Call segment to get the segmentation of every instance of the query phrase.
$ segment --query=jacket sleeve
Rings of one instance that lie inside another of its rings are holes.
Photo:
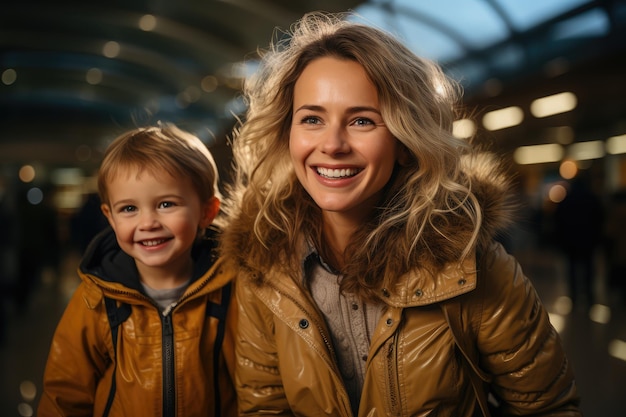
[[[38,407],[37,417],[68,416],[92,416],[97,384],[110,362],[107,345],[101,340],[108,324],[103,303],[92,303],[86,293],[85,284],[81,283],[70,300],[54,333],[43,377],[43,392]]]
[[[239,323],[235,345],[237,361],[235,375],[240,415],[292,415],[285,393],[278,363],[278,355],[274,335],[273,315],[259,299],[254,290],[255,286],[246,279],[237,280],[236,290],[239,308]]]
[[[559,336],[549,320],[548,314],[530,280],[524,275],[518,262],[499,244],[494,244],[484,255],[484,260],[480,265],[479,275],[485,280],[482,286],[484,293],[481,320],[477,337],[480,354],[481,365],[492,377],[492,388],[501,401],[504,415],[562,416],[580,416],[577,391],[571,366],[567,358]]]

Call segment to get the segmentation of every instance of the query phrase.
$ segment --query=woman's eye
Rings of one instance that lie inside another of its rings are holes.
[[[353,124],[357,126],[368,126],[376,124],[370,119],[368,118],[356,118]]]
[[[301,123],[304,124],[319,124],[320,122],[319,118],[314,116],[307,116],[303,118],[302,117]]]

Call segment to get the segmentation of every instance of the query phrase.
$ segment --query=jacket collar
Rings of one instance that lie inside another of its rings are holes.
[[[121,250],[112,229],[107,227],[92,240],[83,257],[79,266],[79,272],[83,281],[91,282],[103,289],[108,289],[115,293],[140,294],[146,295],[139,280],[139,276],[133,259]],[[218,267],[216,246],[219,230],[209,229],[207,233],[207,237],[195,243],[191,253],[194,260],[194,269],[190,284],[185,293],[203,293],[219,287],[229,280],[231,273],[225,273],[222,267]]]
[[[384,289],[381,298],[387,304],[394,307],[409,307],[426,305],[438,302],[475,290],[477,277],[475,256],[471,255],[464,262],[446,264],[443,269],[436,273],[432,273],[425,267],[415,269],[402,276],[393,288]]]
[[[468,256],[464,262],[446,264],[442,270],[437,273],[431,273],[428,267],[417,268],[401,276],[394,288],[383,289],[381,299],[388,305],[395,307],[409,307],[426,305],[444,300],[472,291],[476,286],[476,258],[474,252]],[[336,273],[319,256],[313,244],[308,240],[302,244],[302,283],[305,287],[305,272],[309,262],[316,261],[329,272]]]

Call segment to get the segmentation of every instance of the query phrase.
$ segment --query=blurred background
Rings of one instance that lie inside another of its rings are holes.
[[[237,117],[246,109],[239,96],[242,81],[253,69],[257,48],[266,48],[277,27],[284,29],[308,10],[357,11],[359,20],[393,32],[418,54],[435,60],[464,87],[466,117],[455,122],[455,136],[471,137],[498,153],[516,177],[514,192],[522,206],[518,223],[502,239],[534,283],[564,341],[576,372],[585,416],[623,416],[626,411],[626,121],[626,0],[366,0],[122,0],[0,1],[0,416],[32,416],[41,392],[43,369],[54,328],[78,281],[75,271],[85,244],[103,225],[93,179],[105,147],[115,136],[134,126],[171,121],[201,137],[214,153],[224,181],[230,176],[228,137]]]

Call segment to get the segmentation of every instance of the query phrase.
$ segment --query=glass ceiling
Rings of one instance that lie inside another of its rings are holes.
[[[610,29],[609,12],[596,1],[583,0],[460,0],[369,0],[354,9],[359,16],[352,19],[380,27],[397,35],[417,54],[437,61],[453,75],[457,74],[466,88],[483,82],[495,73],[523,68],[533,59],[529,52],[539,49],[544,52],[534,52],[535,59],[544,62],[555,57],[563,45],[572,45],[572,40],[606,35]]]

